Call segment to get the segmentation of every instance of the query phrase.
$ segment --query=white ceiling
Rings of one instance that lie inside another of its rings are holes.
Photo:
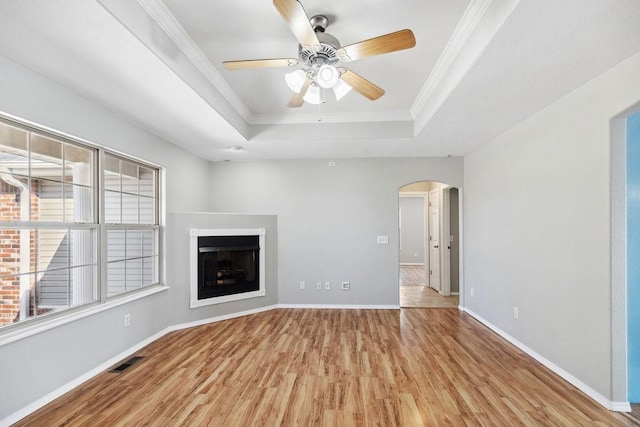
[[[326,104],[290,109],[285,106],[291,94],[283,79],[287,69],[225,70],[222,60],[297,57],[297,41],[270,1],[240,0],[225,2],[202,0],[5,0],[0,3],[0,54],[58,82],[168,140],[210,160],[244,160],[270,158],[319,158],[463,155],[640,50],[640,2],[636,0],[350,0],[302,0],[308,15],[323,14],[331,19],[327,31],[345,45],[405,28],[413,30],[417,43],[415,48],[343,64],[387,91],[378,101],[370,101],[354,91],[338,102],[328,95]],[[243,146],[242,152],[228,150],[230,146]]]

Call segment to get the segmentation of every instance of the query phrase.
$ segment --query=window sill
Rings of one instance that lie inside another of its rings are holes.
[[[140,299],[168,290],[170,287],[163,285],[157,285],[139,292],[110,300],[104,303],[91,305],[66,314],[57,315],[46,320],[39,321],[26,325],[20,325],[5,332],[0,332],[0,347],[29,337],[86,317],[91,316]]]

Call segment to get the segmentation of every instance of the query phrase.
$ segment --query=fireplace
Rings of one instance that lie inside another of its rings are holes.
[[[264,240],[265,234],[264,229],[234,230],[191,230],[191,308],[206,305],[265,295],[264,276],[264,255],[265,249]]]

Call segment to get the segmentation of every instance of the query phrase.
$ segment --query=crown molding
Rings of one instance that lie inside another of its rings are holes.
[[[493,0],[472,0],[465,11],[452,36],[449,40],[437,62],[411,108],[412,115],[424,108],[433,97],[433,95],[446,77],[449,77],[448,72],[452,64],[456,59],[465,44],[492,1]]]
[[[420,133],[483,53],[487,46],[522,0],[471,0],[469,5],[426,82],[413,104],[410,111],[416,125],[415,135]],[[486,12],[491,9],[491,13]]]
[[[335,113],[331,114],[319,113],[307,113],[291,115],[283,114],[258,114],[252,113],[219,73],[161,0],[137,0],[138,3],[149,16],[167,35],[202,74],[249,125],[292,124],[309,124],[321,122],[332,123],[351,123],[413,121],[413,117],[408,110],[401,111],[366,113]]]
[[[321,112],[314,112],[302,113],[292,116],[284,114],[254,114],[248,124],[255,125],[284,124],[309,124],[321,122],[326,123],[356,123],[379,122],[400,122],[413,121],[413,118],[408,111],[374,112],[353,112],[331,113],[329,114]]]
[[[136,0],[139,4],[149,16],[167,35],[202,74],[240,115],[249,124],[252,120],[252,113],[240,99],[218,72],[205,55],[187,33],[174,17],[161,0]]]
[[[409,111],[402,111],[367,113],[342,113],[338,114],[308,113],[292,115],[282,114],[253,114],[230,86],[226,82],[161,0],[137,0],[137,2],[148,15],[167,35],[193,65],[250,126],[257,125],[284,124],[339,123],[350,123],[414,121],[414,134],[418,135],[437,112],[481,55],[486,47],[508,18],[521,0],[471,0],[447,45]]]

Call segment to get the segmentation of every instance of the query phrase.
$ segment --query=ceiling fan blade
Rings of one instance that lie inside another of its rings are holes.
[[[298,59],[288,58],[283,58],[279,59],[260,59],[248,60],[226,61],[223,62],[223,66],[227,69],[232,70],[242,69],[257,68],[282,67],[288,67],[298,65],[299,61]]]
[[[362,95],[371,100],[375,100],[379,98],[384,95],[385,91],[371,82],[357,74],[349,70],[345,69],[345,71],[341,74],[341,78],[355,90]]]
[[[308,89],[313,82],[311,79],[307,79],[304,83],[299,93],[294,92],[287,106],[290,108],[296,108],[302,106],[304,102],[304,97]]]
[[[273,0],[273,4],[287,23],[298,41],[304,46],[318,46],[320,43],[312,27],[301,3],[297,0]]]
[[[337,50],[337,54],[341,61],[348,62],[366,57],[378,55],[411,48],[416,45],[415,37],[412,31],[408,29],[398,31],[342,47]]]

